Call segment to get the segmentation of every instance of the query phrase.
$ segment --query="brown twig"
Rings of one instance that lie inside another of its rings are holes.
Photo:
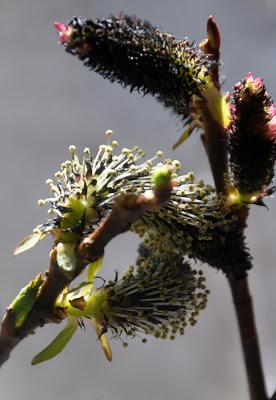
[[[224,128],[214,117],[209,109],[206,101],[199,101],[197,105],[205,128],[202,139],[209,161],[214,179],[215,185],[218,193],[226,193],[225,181],[228,173],[227,152],[227,136]],[[213,16],[209,16],[207,22],[207,38],[201,42],[200,47],[202,51],[209,55],[209,56],[214,63],[210,69],[212,80],[217,89],[220,90],[219,72],[220,52],[220,42],[221,44],[220,32]]]
[[[209,111],[207,103],[201,100],[198,105],[202,119],[205,129],[205,133],[202,137],[202,141],[208,156],[209,161],[217,193],[221,193],[226,194],[226,187],[225,182],[227,178],[228,173],[227,152],[227,139],[225,129],[217,122]]]
[[[8,359],[11,352],[18,343],[27,336],[35,331],[35,329],[51,321],[51,310],[55,300],[59,295],[86,266],[90,262],[95,261],[103,255],[105,247],[115,236],[128,230],[131,224],[141,217],[146,212],[153,211],[162,207],[169,197],[171,189],[170,185],[161,185],[153,192],[149,192],[141,195],[129,194],[121,195],[115,202],[113,209],[106,217],[95,231],[87,238],[83,239],[76,250],[77,262],[77,268],[71,273],[65,272],[58,266],[56,256],[56,245],[52,250],[50,258],[50,265],[46,275],[45,279],[35,303],[26,320],[23,326],[15,330],[15,317],[12,309],[8,308],[2,322],[0,337],[0,366]]]
[[[267,400],[265,384],[257,331],[255,322],[254,311],[247,278],[237,280],[230,276],[228,280],[231,290],[234,305],[238,322],[242,348],[245,365],[250,396],[250,400]],[[216,121],[208,110],[207,104],[202,102],[200,109],[205,129],[205,134],[203,137],[203,143],[208,156],[216,187],[217,193],[227,194],[227,176],[228,170],[227,153],[226,130]],[[219,49],[220,45],[220,38],[219,29],[213,17],[209,17],[207,23],[207,34],[208,38],[201,43],[201,49],[212,57],[216,62],[217,68],[211,70],[211,72],[215,86],[220,90],[219,79],[219,59],[220,53]],[[244,230],[248,213],[247,207],[235,214],[239,220],[240,229]]]
[[[266,400],[267,398],[263,373],[260,350],[258,342],[257,331],[255,322],[253,304],[247,279],[237,280],[230,278],[228,279],[231,290],[236,312],[242,345],[244,358],[246,366],[246,371],[250,395],[250,399],[255,400]]]
[[[210,58],[214,63],[211,70],[213,81],[216,87],[220,89],[219,71],[220,53],[220,48],[221,40],[220,31],[213,16],[209,16],[207,20],[207,38],[202,41],[199,46],[204,53],[208,54]]]

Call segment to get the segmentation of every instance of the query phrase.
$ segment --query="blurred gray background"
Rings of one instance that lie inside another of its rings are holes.
[[[150,97],[143,98],[106,81],[84,67],[78,60],[67,54],[57,44],[58,38],[53,27],[53,20],[65,22],[74,15],[86,17],[103,17],[123,11],[144,18],[181,38],[187,35],[198,42],[205,36],[206,17],[211,13],[215,16],[222,30],[222,72],[227,78],[223,87],[227,90],[249,71],[262,75],[272,96],[276,100],[276,0],[139,0],[0,0],[0,42],[1,52],[0,75],[0,170],[2,174],[0,197],[1,229],[0,253],[1,257],[0,306],[2,312],[23,285],[37,273],[46,269],[51,241],[47,239],[32,250],[15,258],[11,255],[16,243],[47,217],[46,210],[37,208],[37,199],[48,195],[45,179],[53,176],[61,161],[66,160],[68,145],[75,143],[80,150],[89,145],[95,152],[104,139],[104,130],[113,129],[122,147],[138,144],[150,155],[161,147],[167,155],[181,160],[184,171],[193,170],[197,175],[210,182],[208,164],[197,134],[173,154],[171,147],[181,132],[181,124]],[[201,314],[197,325],[173,342],[150,339],[146,346],[138,340],[131,342],[125,350],[118,341],[112,342],[114,360],[109,364],[105,359],[92,330],[79,331],[62,355],[51,361],[35,368],[30,365],[31,358],[53,339],[61,327],[52,325],[38,331],[18,346],[0,373],[1,399],[18,400],[78,399],[85,400],[194,400],[201,399],[220,400],[247,399],[245,375],[234,313],[226,280],[222,275],[204,266],[211,291],[208,308]],[[269,213],[263,208],[253,208],[248,231],[248,240],[253,252],[256,266],[250,275],[265,370],[270,394],[276,386],[276,348],[275,233],[276,202],[268,199]],[[134,235],[128,234],[114,240],[107,249],[103,275],[113,277],[114,268],[125,268],[134,261],[138,241]]]

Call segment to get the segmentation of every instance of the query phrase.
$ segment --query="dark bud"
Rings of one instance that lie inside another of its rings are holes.
[[[276,156],[276,109],[274,104],[267,92],[264,84],[262,78],[254,78],[251,73],[246,75],[245,79],[234,86],[234,91],[231,96],[231,104],[232,124],[230,132],[230,144],[229,148],[230,156],[230,163],[232,171],[234,184],[238,191],[237,196],[237,202],[246,203],[257,203],[265,195],[270,192],[267,188],[271,183],[274,176],[274,167]]]

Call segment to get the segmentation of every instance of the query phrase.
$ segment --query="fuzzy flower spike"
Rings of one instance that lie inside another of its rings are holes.
[[[176,172],[177,166],[170,162],[161,163],[154,165],[154,161],[164,155],[160,150],[154,157],[146,161],[138,163],[144,156],[144,152],[136,146],[132,149],[123,148],[118,155],[114,154],[114,150],[118,145],[117,141],[108,139],[109,143],[101,146],[93,159],[89,148],[84,148],[82,160],[78,158],[76,148],[73,144],[69,148],[71,159],[61,163],[61,170],[55,174],[56,181],[48,178],[46,182],[52,193],[52,197],[38,201],[39,206],[49,206],[48,213],[52,218],[42,225],[37,226],[32,235],[21,242],[17,248],[15,254],[26,250],[33,245],[47,234],[51,233],[57,241],[65,243],[73,243],[78,241],[95,230],[100,222],[112,208],[117,197],[126,193],[140,194],[146,191],[151,192],[155,172],[164,167],[171,174]],[[110,138],[114,132],[107,130],[106,135]]]
[[[196,128],[204,128],[204,122],[202,118],[202,107],[208,109],[208,113],[223,127],[228,127],[230,121],[229,108],[225,96],[221,95],[213,78],[212,72],[217,66],[218,61],[210,54],[203,52],[186,38],[181,40],[151,24],[136,17],[121,14],[118,18],[113,16],[107,19],[92,19],[73,18],[68,24],[54,23],[60,35],[60,43],[64,45],[66,51],[78,57],[87,67],[113,82],[118,82],[124,87],[129,87],[130,91],[137,90],[143,94],[151,94],[167,108],[177,114],[185,125],[185,130],[172,148],[176,148],[186,140]]]
[[[142,21],[136,17],[122,15],[117,18],[112,16],[108,19],[98,19],[94,20],[78,18],[73,18],[68,24],[54,23],[60,35],[60,41],[69,53],[77,56],[88,67],[94,70],[112,82],[116,81],[125,86],[129,86],[131,91],[138,90],[145,94],[150,93],[166,106],[174,111],[184,119],[189,116],[189,103],[192,95],[200,96],[201,91],[210,79],[206,65],[210,64],[210,60],[186,39],[178,40],[171,34],[162,32],[159,28],[153,26],[147,21]]]
[[[93,158],[89,149],[85,147],[81,161],[77,155],[77,151],[74,145],[68,147],[71,159],[61,163],[61,170],[55,174],[56,181],[48,178],[46,182],[53,195],[49,198],[37,201],[39,206],[49,206],[48,215],[54,216],[44,224],[38,226],[34,231],[34,235],[44,235],[49,232],[54,235],[56,239],[65,242],[73,242],[92,232],[98,224],[111,209],[117,196],[126,193],[134,193],[139,194],[152,187],[151,174],[163,164],[154,165],[154,161],[159,157],[163,157],[161,150],[151,159],[138,164],[138,161],[144,157],[143,151],[137,147],[131,149],[123,148],[118,155],[114,154],[114,148],[119,145],[114,139],[110,144],[100,146],[97,155]],[[177,168],[170,162],[165,163],[172,172],[176,172]],[[114,133],[109,130],[105,133],[109,137]],[[20,247],[21,252],[26,249]]]
[[[263,80],[260,78],[254,78],[250,72],[243,80],[235,85],[233,94],[231,96],[231,103],[232,125],[229,135],[230,143],[230,161],[233,177],[233,182],[236,189],[232,189],[230,196],[234,202],[249,203],[262,203],[262,199],[265,195],[270,194],[273,189],[269,188],[274,176],[274,168],[276,157],[276,107],[266,90]]]
[[[190,268],[188,264],[184,262],[181,256],[172,256],[158,254],[141,245],[137,266],[129,268],[121,279],[116,276],[114,281],[106,282],[103,287],[96,290],[93,286],[94,275],[89,274],[88,282],[80,284],[78,288],[63,292],[56,301],[53,313],[56,320],[67,318],[67,324],[55,340],[33,359],[32,364],[37,364],[53,357],[62,351],[75,332],[78,326],[82,327],[85,320],[90,321],[95,328],[102,347],[108,360],[111,361],[112,354],[105,333],[109,334],[111,338],[120,339],[125,348],[129,339],[140,338],[143,344],[147,342],[146,336],[151,335],[156,338],[173,340],[177,334],[183,334],[187,324],[194,325],[200,311],[206,307],[208,291],[205,286],[205,280],[201,271],[198,273]]]
[[[123,149],[117,155],[114,149],[118,146],[117,142],[109,138],[110,144],[100,146],[98,153],[93,158],[89,149],[85,148],[82,159],[78,159],[76,146],[70,146],[69,151],[72,159],[61,164],[61,170],[56,173],[56,182],[50,179],[47,181],[53,196],[44,200],[39,200],[38,205],[49,205],[48,213],[53,216],[45,224],[37,226],[32,234],[19,243],[15,251],[15,255],[32,247],[47,234],[52,234],[58,245],[59,260],[64,264],[63,255],[67,251],[68,265],[64,265],[65,269],[70,269],[74,247],[85,237],[94,231],[102,220],[111,210],[117,197],[126,193],[136,194],[151,193],[153,181],[161,170],[170,171],[170,178],[172,182],[171,195],[163,208],[145,213],[129,228],[143,238],[148,246],[160,251],[170,253],[177,253],[198,259],[224,271],[242,275],[251,266],[246,252],[242,258],[243,264],[238,263],[233,250],[233,243],[236,239],[236,231],[235,220],[228,210],[224,209],[224,199],[218,199],[213,195],[214,189],[200,180],[197,184],[192,173],[178,176],[177,173],[181,167],[180,161],[167,159],[161,163],[156,160],[163,157],[163,153],[159,150],[154,157],[145,161],[140,160],[144,155],[143,151],[136,146],[132,149]],[[112,131],[107,131],[108,138],[112,135]],[[238,253],[240,257],[239,249],[234,246]]]

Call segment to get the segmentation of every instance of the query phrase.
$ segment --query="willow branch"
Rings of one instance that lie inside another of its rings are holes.
[[[226,191],[225,183],[228,172],[227,151],[227,136],[224,128],[213,116],[209,109],[206,101],[200,101],[198,105],[205,129],[204,135],[201,137],[208,157],[216,188],[218,193],[225,193]],[[211,74],[213,83],[219,91],[220,89],[219,72],[220,50],[220,44],[221,42],[219,29],[213,17],[209,16],[207,23],[207,39],[203,40],[200,45],[201,50],[208,54],[210,58],[214,63],[211,68]]]
[[[214,118],[210,112],[208,108],[207,103],[201,101],[199,107],[200,111],[204,124],[205,130],[205,134],[201,136],[208,157],[217,193],[221,193],[226,194],[226,187],[225,183],[228,172],[227,153],[227,146],[226,133],[224,128]]]
[[[264,379],[261,358],[260,349],[258,343],[257,331],[255,321],[253,304],[247,279],[237,280],[229,278],[229,282],[235,307],[239,328],[246,368],[247,377],[250,395],[250,398],[256,400],[267,399]]]
[[[253,305],[248,284],[247,278],[239,280],[229,276],[228,280],[231,290],[233,301],[238,322],[244,361],[246,370],[248,386],[251,400],[265,400],[268,398],[266,392],[260,349],[255,321]],[[201,114],[203,118],[205,129],[205,134],[203,137],[203,143],[208,156],[217,192],[227,194],[227,180],[228,168],[227,153],[226,130],[216,121],[208,110],[207,106],[204,102],[201,108]],[[205,52],[210,54],[216,62],[217,67],[213,71],[213,81],[216,87],[220,89],[219,80],[219,56],[220,38],[219,29],[213,17],[209,17],[207,24],[207,38],[201,44],[201,49]],[[248,210],[245,208],[236,215],[238,216],[240,229],[244,230],[248,214]]]
[[[83,239],[76,250],[77,262],[77,268],[71,273],[65,272],[57,265],[56,248],[56,244],[50,254],[50,265],[45,277],[45,279],[32,309],[28,315],[24,325],[18,329],[15,328],[15,316],[12,309],[8,308],[2,322],[0,337],[0,366],[8,359],[11,352],[20,341],[35,331],[35,329],[44,325],[49,322],[52,322],[51,315],[51,310],[56,299],[59,295],[73,280],[78,275],[82,272],[89,262],[95,261],[103,255],[105,247],[113,238],[129,229],[130,225],[138,219],[145,213],[161,208],[169,198],[171,187],[167,185],[161,185],[153,192],[150,191],[140,195],[130,194],[121,195],[115,202],[113,209],[105,218],[96,230],[88,237]]]

